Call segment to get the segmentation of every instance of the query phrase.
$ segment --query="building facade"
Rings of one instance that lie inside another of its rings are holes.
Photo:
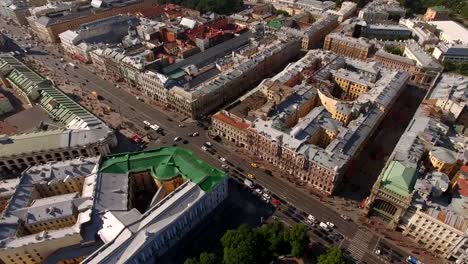
[[[154,263],[155,259],[161,256],[182,239],[188,232],[207,219],[206,217],[225,200],[228,195],[227,177],[224,172],[214,168],[195,157],[191,151],[179,148],[161,148],[139,153],[130,153],[114,155],[104,159],[100,167],[100,177],[118,177],[127,178],[129,203],[129,207],[123,213],[115,208],[109,208],[102,216],[103,224],[98,234],[105,244],[85,259],[81,263]],[[143,212],[133,208],[132,201],[132,190],[142,190],[153,184],[157,189],[147,209]]]
[[[424,212],[419,209],[411,219],[407,227],[402,234],[422,245],[428,250],[444,258],[447,258],[454,248],[465,240],[467,236],[466,232],[468,227],[468,221],[465,217],[454,214],[452,212],[442,211],[435,209],[431,209]]]
[[[155,0],[141,0],[135,1],[131,1],[125,1],[118,5],[104,8],[100,7],[94,7],[92,6],[87,9],[81,11],[66,13],[62,16],[51,17],[43,16],[38,17],[32,16],[27,18],[32,30],[42,41],[55,43],[60,41],[59,34],[68,30],[77,30],[82,24],[92,22],[101,19],[121,14],[133,13],[137,13],[150,8],[157,4]]]
[[[409,81],[410,83],[426,89],[434,82],[439,73],[439,71],[428,69],[424,67],[419,65],[412,59],[397,55],[393,54],[387,52],[382,50],[378,50],[374,55],[373,59],[388,68],[393,69],[400,70],[408,72],[411,76]]]
[[[331,33],[325,37],[323,49],[332,51],[338,54],[349,57],[364,60],[366,60],[373,45],[369,43],[364,39],[358,39],[350,37],[337,33]]]
[[[433,7],[429,7],[426,12],[423,18],[425,22],[426,21],[430,21],[445,20],[449,20],[449,16],[450,12],[449,10],[442,6],[435,6]]]
[[[392,73],[375,68],[375,64],[366,65],[358,60],[347,59],[328,52],[312,50],[308,54],[273,77],[265,80],[256,88],[225,109],[212,116],[213,132],[250,152],[253,156],[264,160],[292,175],[298,180],[330,196],[340,183],[350,161],[361,149],[381,119],[381,115],[390,109],[408,78],[405,73]],[[369,112],[370,116],[360,115],[359,122],[351,109],[356,108],[355,103],[374,99],[366,98],[369,90],[379,94],[388,88],[389,94],[373,102],[378,112]],[[357,140],[345,151],[339,150],[339,146],[347,145],[345,133],[353,134],[365,125],[368,129],[362,130]],[[303,77],[313,81],[309,83],[304,82]],[[390,89],[388,83],[395,83]],[[347,70],[351,68],[356,71]]]

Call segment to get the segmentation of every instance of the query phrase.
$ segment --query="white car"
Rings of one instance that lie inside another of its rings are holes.
[[[261,189],[257,188],[256,190],[255,188],[255,192],[261,195],[262,195],[262,193]]]
[[[207,148],[204,146],[202,146],[201,149],[205,151],[207,151]]]
[[[195,132],[190,136],[195,137],[199,135],[199,133],[197,132]]]
[[[307,219],[313,222],[317,221],[316,220],[314,216],[310,214],[309,214],[307,218],[309,218]]]
[[[270,199],[272,197],[267,193],[263,193],[263,197],[267,199]]]
[[[326,222],[326,223],[330,228],[334,228],[336,226],[331,222]]]
[[[224,164],[222,164],[222,168],[227,169],[230,167]]]
[[[223,157],[218,158],[223,162],[226,162],[226,159]]]
[[[262,199],[264,202],[269,203],[270,201],[270,199],[263,196]]]
[[[348,216],[341,214],[340,217],[345,220],[350,220],[350,218]]]
[[[310,219],[306,219],[305,222],[305,223],[309,225],[313,225],[314,224]]]
[[[181,140],[181,137],[176,137],[175,136],[174,141],[178,141]]]
[[[208,141],[203,144],[206,145],[208,147],[212,147],[212,146],[211,142]]]
[[[144,120],[143,123],[148,126],[151,126],[151,123],[148,121]]]

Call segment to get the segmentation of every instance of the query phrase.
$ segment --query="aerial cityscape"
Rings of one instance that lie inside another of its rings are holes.
[[[0,264],[88,264],[100,263],[237,264],[289,263],[346,264],[355,263],[468,264],[468,2],[451,0],[113,0],[1,0],[0,5]]]

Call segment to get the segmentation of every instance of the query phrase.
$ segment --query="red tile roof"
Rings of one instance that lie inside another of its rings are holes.
[[[244,122],[239,121],[226,115],[222,113],[217,113],[219,114],[216,114],[212,117],[214,118],[229,125],[236,127],[240,129],[247,129],[250,125]]]

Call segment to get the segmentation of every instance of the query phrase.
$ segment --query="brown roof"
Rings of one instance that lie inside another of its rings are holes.
[[[226,115],[222,113],[217,113],[219,114],[216,114],[212,117],[214,118],[229,125],[236,127],[240,129],[247,129],[249,126],[249,124],[237,120]]]

